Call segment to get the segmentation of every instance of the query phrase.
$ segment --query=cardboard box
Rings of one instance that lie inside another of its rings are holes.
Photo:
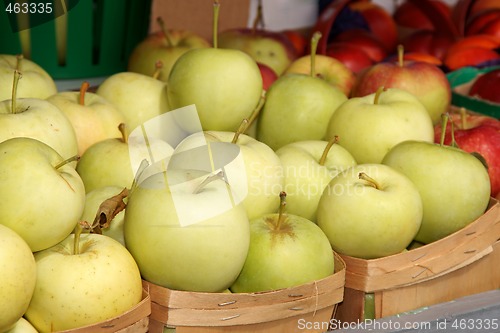
[[[346,263],[346,279],[344,300],[339,306],[335,318],[341,322],[358,322],[367,317],[367,312],[372,312],[375,319],[389,316],[431,305],[449,301],[465,296],[500,288],[500,217],[500,203],[492,197],[487,211],[479,218],[464,228],[438,241],[396,255],[375,259],[367,260],[345,256],[341,256]],[[373,296],[374,310],[366,307],[367,296]]]
[[[254,293],[203,293],[171,290],[143,280],[143,285],[150,292],[152,303],[152,310],[149,329],[150,333],[162,333],[164,326],[175,327],[177,333],[187,332],[192,333],[226,332],[253,333],[326,332],[329,328],[330,321],[335,311],[337,304],[343,300],[345,277],[345,262],[335,253],[335,273],[326,278],[295,287],[266,292]]]
[[[469,110],[497,118],[500,118],[500,104],[491,103],[487,101],[468,96],[468,92],[475,81],[479,76],[492,70],[500,68],[500,66],[493,66],[480,69],[475,67],[464,67],[458,70],[448,73],[447,77],[450,83],[452,90],[452,105],[459,107],[463,107]]]
[[[192,0],[188,1],[168,0],[153,0],[151,9],[150,32],[158,31],[159,27],[156,21],[157,17],[162,17],[167,28],[172,29],[182,29],[194,32],[211,41],[213,34],[213,0]],[[219,31],[223,31],[227,29],[246,27],[248,23],[250,4],[251,0],[219,0],[220,8],[218,24]]]

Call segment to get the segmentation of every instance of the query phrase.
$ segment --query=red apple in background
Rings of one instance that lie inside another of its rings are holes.
[[[479,32],[480,33],[482,33],[494,36],[500,37],[500,18],[496,18],[498,19],[493,20],[485,25]]]
[[[396,8],[394,12],[393,17],[396,23],[400,26],[416,29],[434,30],[434,26],[425,13],[412,3],[408,1],[404,1]],[[451,7],[446,3],[441,0],[431,0],[432,4],[438,9],[443,12],[443,14],[451,17]]]
[[[500,37],[484,34],[477,34],[475,35],[465,36],[450,45],[443,60],[444,65],[446,66],[448,70],[455,70],[462,67],[469,66],[476,66],[488,61],[500,59],[500,55],[496,50],[500,45]]]
[[[432,55],[426,53],[416,52],[405,52],[403,56],[403,60],[406,61],[414,61],[425,62],[436,66],[440,66],[444,63],[438,58]],[[396,54],[387,58],[387,61],[397,61],[398,55]]]
[[[491,9],[500,9],[500,2],[497,0],[473,0],[475,1],[471,1],[470,10],[469,8],[470,15],[473,15],[480,12]]]
[[[500,121],[494,118],[483,115],[466,113],[464,109],[461,113],[451,113],[449,116],[454,127],[453,132],[456,143],[460,148],[468,152],[475,152],[480,154],[487,163],[491,186],[491,196],[494,197],[500,195]],[[444,144],[449,145],[452,141],[452,127],[448,125],[445,132]],[[442,129],[441,125],[435,126],[435,142],[439,143],[441,139]]]
[[[352,97],[358,97],[367,95],[376,92],[380,87],[391,88],[399,88],[408,91],[418,98],[427,110],[434,124],[436,124],[441,118],[441,114],[447,111],[451,102],[451,89],[449,81],[443,71],[438,67],[425,62],[407,61],[403,61],[403,48],[399,46],[398,50],[399,58],[397,62],[382,62],[374,65],[359,74],[352,92]]]
[[[404,38],[401,41],[407,51],[412,52],[419,52],[428,53],[440,59],[443,59],[446,53],[447,48],[461,36],[458,28],[450,15],[445,13],[431,0],[406,0],[408,1],[419,10],[424,13],[432,24],[434,30],[420,29],[415,31]]]
[[[477,66],[481,64],[486,62],[495,60],[500,59],[500,54],[494,50],[482,47],[472,46],[468,47],[461,48],[452,53],[447,53],[446,57],[443,60],[444,64],[449,71],[453,71],[463,67],[470,66]]]
[[[500,68],[483,74],[477,77],[471,87],[468,94],[470,96],[475,97],[486,100],[492,102],[500,104],[500,96],[499,92],[498,87],[500,87]]]
[[[258,66],[262,76],[263,84],[263,89],[267,91],[270,86],[278,77],[278,76],[275,71],[268,66],[264,64],[260,63],[257,63]]]
[[[468,36],[478,34],[486,27],[493,22],[500,20],[500,8],[498,9],[492,9],[477,13],[474,15],[469,15],[469,19],[468,17],[465,28],[465,35]]]
[[[294,30],[284,30],[282,33],[288,37],[294,46],[297,52],[297,56],[299,57],[304,55],[307,53],[308,43],[308,38],[302,33],[298,31]]]
[[[357,46],[353,44],[346,42],[333,42],[327,45],[326,54],[327,55],[334,58],[340,61],[348,68],[354,73],[358,73],[375,63],[366,52]]]
[[[355,46],[367,53],[371,59],[375,62],[379,62],[383,60],[388,54],[388,52],[384,45],[370,32],[362,29],[349,29],[342,32],[336,36],[333,40],[333,42],[342,42],[350,44]]]
[[[397,26],[391,14],[383,7],[371,1],[351,1],[348,6],[352,10],[360,13],[367,23],[369,30],[388,52],[392,52],[396,48],[398,39]]]
[[[430,30],[418,30],[407,37],[403,39],[402,43],[405,48],[408,52],[412,52],[427,53],[443,61],[448,49],[455,41],[455,39],[451,39],[448,37]]]

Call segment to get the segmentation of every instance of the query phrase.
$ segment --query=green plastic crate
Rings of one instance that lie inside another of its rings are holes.
[[[452,105],[459,107],[463,107],[469,110],[497,118],[500,118],[500,105],[492,103],[465,95],[460,93],[455,90],[458,86],[470,83],[474,80],[476,76],[493,70],[499,68],[500,66],[494,66],[490,67],[481,68],[471,67],[464,67],[458,70],[448,73],[447,77],[452,89]],[[499,88],[499,94],[500,92],[500,86]]]
[[[75,79],[108,76],[115,73],[126,70],[128,58],[134,47],[147,35],[149,27],[151,6],[151,0],[54,0],[45,2],[52,3],[54,19],[50,19],[45,23],[34,26],[24,31],[16,32],[11,25],[8,15],[4,9],[0,13],[0,54],[23,54],[45,69],[55,79]],[[57,36],[63,36],[66,31],[66,48],[60,48],[58,57]],[[23,50],[20,36],[28,33],[30,37],[30,43],[25,43],[31,51]],[[34,23],[41,14],[26,14]],[[67,13],[57,18],[56,12],[61,13],[61,2]]]

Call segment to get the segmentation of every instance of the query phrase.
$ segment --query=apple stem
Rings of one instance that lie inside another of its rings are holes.
[[[446,129],[449,117],[449,113],[445,113],[441,115],[442,120],[441,129],[440,146],[443,146],[446,134]]]
[[[240,125],[238,129],[235,133],[231,142],[231,143],[236,144],[237,141],[240,135],[241,134],[245,131],[248,125],[248,119],[243,119],[243,120]]]
[[[264,90],[262,90],[261,96],[257,105],[248,119],[248,121],[246,127],[243,132],[244,133],[254,122],[257,119],[260,112],[261,111],[265,101],[266,91]]]
[[[160,60],[158,60],[155,64],[155,70],[152,76],[154,79],[158,79],[161,73],[161,71],[163,67],[163,62]]]
[[[403,67],[404,65],[404,46],[400,44],[399,44],[397,48],[398,59],[398,63],[400,67]]]
[[[461,107],[460,110],[461,121],[462,129],[467,129],[467,125],[466,110],[464,107]]]
[[[322,36],[321,32],[317,31],[313,34],[313,35],[311,39],[311,50],[310,54],[311,60],[311,65],[310,74],[313,78],[314,77],[316,76],[315,65],[315,59],[317,51],[318,43]]]
[[[80,105],[84,106],[85,104],[85,95],[90,85],[89,86],[89,82],[85,81],[84,81],[81,86],[80,88],[79,103]]]
[[[217,48],[218,46],[218,24],[220,8],[220,4],[218,0],[214,0],[213,7],[213,48]]]
[[[376,189],[380,189],[380,185],[371,177],[366,174],[367,173],[361,172],[358,174],[358,178],[366,181],[370,184],[367,184],[375,188]]]
[[[78,255],[80,253],[80,249],[79,242],[81,234],[83,230],[83,227],[81,222],[80,222],[78,223],[77,224],[74,233],[73,253],[74,255]]]
[[[326,160],[326,159],[331,148],[334,144],[338,142],[338,137],[336,134],[334,137],[329,140],[325,148],[319,161],[319,164],[323,166],[325,164]]]
[[[55,166],[55,169],[58,169],[63,166],[67,164],[75,161],[79,161],[80,157],[79,155],[75,155],[71,157],[64,160]]]
[[[451,141],[450,146],[455,147],[459,147],[458,143],[456,142],[454,134],[455,126],[454,122],[452,120],[451,125]]]
[[[385,87],[382,86],[378,88],[375,94],[374,99],[374,104],[377,105],[379,101],[379,96],[380,98],[381,93],[385,91]]]
[[[22,71],[21,67],[22,63],[22,61],[24,58],[23,54],[18,54],[16,57],[16,67],[15,69],[19,71]]]
[[[15,114],[16,113],[17,113],[16,109],[17,107],[16,103],[17,95],[18,82],[22,76],[19,70],[15,68],[14,73],[13,83],[12,92],[11,109],[11,113]]]
[[[167,41],[167,43],[169,47],[173,47],[174,45],[171,36],[170,32],[166,28],[164,22],[164,21],[161,17],[157,17],[157,22],[159,26]]]
[[[124,143],[128,143],[128,137],[126,129],[126,127],[125,123],[120,123],[118,126],[118,128],[121,134],[121,138]]]
[[[285,211],[286,205],[286,192],[282,191],[281,191],[279,195],[280,199],[280,204],[278,212],[278,217],[276,226],[275,230],[280,230],[283,223],[286,217]]]
[[[218,172],[218,173],[207,176],[195,189],[193,192],[193,194],[197,194],[208,184],[216,180],[217,180],[221,179],[225,181],[225,175],[223,171],[222,170]]]
[[[256,16],[253,22],[252,31],[253,34],[255,34],[257,29],[259,25],[263,28],[264,28],[263,11],[262,0],[259,0],[258,3],[257,7]]]

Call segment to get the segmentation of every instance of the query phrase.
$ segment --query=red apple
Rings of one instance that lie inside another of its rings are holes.
[[[431,20],[430,21],[425,12],[421,10],[411,2],[405,1],[398,6],[395,10],[393,16],[396,23],[400,26],[416,29],[434,30],[434,27]],[[445,15],[451,16],[452,11],[450,6],[446,3],[441,0],[432,0],[431,3]]]
[[[432,55],[426,53],[418,52],[405,52],[403,58],[404,61],[412,61],[425,62],[436,66],[440,66],[444,63],[438,58]],[[387,61],[396,61],[398,56],[398,55],[395,54],[387,58]]]
[[[453,71],[466,66],[476,66],[489,61],[500,59],[500,54],[494,50],[487,48],[476,46],[466,47],[460,48],[453,52],[448,52],[443,60],[444,65],[446,66],[448,70]]]
[[[460,148],[468,152],[475,152],[480,154],[487,163],[491,186],[491,196],[495,197],[500,194],[500,120],[483,115],[475,114],[467,114],[463,111],[461,114],[457,113],[453,113],[449,115],[450,119],[454,126],[453,132],[456,143]],[[447,125],[444,144],[448,145],[452,142],[451,126]],[[436,125],[435,130],[435,142],[439,143],[441,138],[442,130],[442,125]]]
[[[348,6],[352,10],[361,14],[367,23],[369,30],[382,44],[388,52],[392,52],[397,47],[398,37],[397,26],[392,16],[385,8],[380,5],[370,1],[351,1]]]
[[[403,61],[403,50],[401,46],[399,49],[399,58],[397,62],[381,62],[374,65],[359,74],[352,92],[352,97],[359,97],[374,93],[381,87],[390,88],[399,88],[408,91],[418,98],[427,110],[433,123],[437,123],[441,118],[441,114],[447,111],[451,102],[451,89],[450,84],[445,74],[439,67],[425,62],[411,61]]]
[[[480,98],[488,101],[500,104],[500,95],[498,89],[500,86],[500,68],[483,74],[476,79],[472,85],[469,91],[468,95],[474,97]]]
[[[485,25],[479,32],[480,33],[489,35],[496,36],[500,38],[500,17],[498,17]]]
[[[455,39],[452,39],[445,35],[437,33],[433,31],[429,30],[418,30],[403,39],[402,43],[408,53],[409,52],[427,53],[443,61],[448,49],[455,41]]]
[[[369,31],[359,28],[346,30],[338,34],[333,40],[335,42],[342,42],[350,44],[355,46],[367,53],[371,59],[375,62],[379,62],[383,60],[388,54],[388,52],[384,45],[371,33]]]
[[[434,30],[426,30],[422,29],[418,30],[404,38],[402,42],[408,52],[421,52],[428,53],[440,59],[443,59],[446,53],[447,48],[459,38],[461,34],[458,28],[450,15],[445,13],[435,5],[432,0],[407,0],[413,5],[421,11],[425,13],[427,17],[432,24]]]
[[[371,66],[375,63],[366,52],[362,49],[353,44],[346,42],[331,42],[327,47],[326,51],[326,55],[337,59],[341,62],[354,73],[358,73],[367,68]]]
[[[470,15],[475,15],[475,14],[486,10],[493,9],[500,9],[500,2],[497,0],[473,0],[475,1],[471,1],[469,12]]]
[[[264,64],[260,63],[257,63],[258,66],[262,76],[263,82],[263,89],[267,91],[270,86],[278,77],[278,76],[275,71],[268,66]]]
[[[295,47],[297,54],[298,57],[305,55],[307,52],[308,44],[309,42],[307,37],[302,33],[295,30],[290,30],[288,29],[283,31],[283,34],[287,36]]]
[[[479,34],[486,27],[492,22],[500,20],[500,9],[491,9],[487,10],[474,14],[476,15],[469,15],[466,23],[465,30],[465,35],[467,36]]]

